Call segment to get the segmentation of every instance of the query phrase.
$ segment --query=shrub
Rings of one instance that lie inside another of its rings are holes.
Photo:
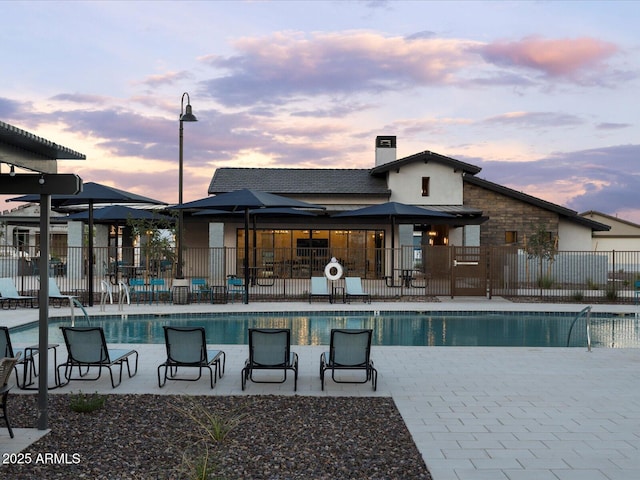
[[[89,395],[78,392],[80,393],[71,396],[70,405],[71,410],[81,413],[90,413],[103,407],[106,401],[107,396],[96,393]]]

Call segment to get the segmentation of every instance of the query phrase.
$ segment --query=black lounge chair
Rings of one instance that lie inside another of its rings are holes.
[[[298,355],[290,350],[290,329],[248,329],[249,341],[249,357],[246,361],[241,373],[242,389],[244,391],[247,380],[257,383],[284,383],[287,378],[287,370],[292,370],[294,373],[294,391],[297,391],[298,365]],[[256,380],[253,376],[254,370],[283,370],[284,375],[282,379],[277,381],[269,380]]]
[[[5,357],[0,360],[0,407],[2,411],[2,415],[0,419],[4,419],[9,432],[10,438],[14,438],[14,434],[10,424],[7,410],[8,394],[12,387],[8,382],[12,372],[16,364],[19,360],[20,354],[19,352],[16,357]]]
[[[105,368],[109,370],[112,387],[116,387],[121,383],[123,366],[126,363],[129,379],[137,373],[138,365],[138,354],[137,350],[115,349],[108,349],[106,342],[103,329],[99,327],[60,327],[63,334],[68,354],[67,360],[56,367],[59,376],[61,367],[65,368],[64,372],[65,384],[73,380],[98,380]],[[91,367],[98,367],[98,373],[96,377],[85,378]],[[118,382],[115,384],[112,367],[119,366],[119,373]],[[135,355],[135,366],[132,374],[129,359],[131,355]],[[79,376],[72,378],[73,367],[78,367]],[[87,370],[83,373],[83,366]]]
[[[365,383],[371,380],[374,392],[377,388],[377,372],[370,357],[372,329],[331,329],[330,350],[321,354],[320,363],[320,375],[322,390],[324,390],[325,371],[331,370],[331,375],[334,382],[339,383]],[[364,380],[340,380],[336,379],[335,374],[336,370],[365,370],[365,376]]]
[[[167,360],[158,366],[158,384],[161,389],[166,383],[167,379],[181,381],[196,381],[201,378],[203,369],[209,369],[211,389],[224,372],[226,360],[225,352],[218,350],[208,350],[206,344],[205,328],[201,327],[178,327],[164,326],[165,341],[167,354]],[[179,367],[198,368],[198,376],[194,378],[177,378],[177,371]],[[161,375],[161,370],[164,366],[164,376]]]

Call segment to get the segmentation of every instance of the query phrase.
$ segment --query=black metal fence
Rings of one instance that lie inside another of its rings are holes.
[[[390,301],[400,299],[408,301],[437,296],[481,296],[538,297],[545,300],[604,301],[611,303],[635,303],[640,287],[640,251],[560,251],[551,259],[532,257],[517,249],[504,247],[435,247],[404,247],[396,249],[345,249],[331,250],[319,248],[252,249],[248,253],[250,301],[299,300],[308,298],[311,277],[324,276],[326,265],[335,257],[343,269],[343,277],[361,277],[364,289],[375,299]],[[42,262],[34,248],[18,252],[12,247],[0,247],[0,277],[11,277],[22,294],[33,293],[39,289],[38,279],[43,265],[64,293],[73,293],[89,290],[89,281],[98,299],[102,280],[116,286],[119,280],[127,282],[132,278],[164,278],[171,286],[175,273],[174,256],[157,258],[140,248],[94,248],[94,279],[88,279],[88,252],[86,246],[57,251],[47,262]],[[190,284],[192,279],[202,279],[193,289],[216,287],[215,292],[223,292],[231,277],[245,279],[245,253],[243,248],[185,248],[183,271]],[[343,278],[331,283],[339,293],[344,286]]]

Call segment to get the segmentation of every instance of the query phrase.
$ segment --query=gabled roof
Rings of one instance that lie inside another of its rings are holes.
[[[229,192],[245,188],[253,189],[281,195],[362,195],[377,196],[388,198],[390,194],[385,178],[371,176],[368,169],[317,169],[295,168],[218,168],[215,173],[208,189],[208,194],[217,194]]]
[[[429,151],[424,151],[410,156],[377,166],[370,170],[370,174],[375,176],[384,174],[391,170],[399,168],[405,165],[417,162],[421,162],[425,163],[432,162],[436,162],[450,167],[455,170],[460,170],[465,173],[474,175],[480,172],[482,168]]]
[[[606,231],[610,230],[610,226],[582,217],[575,211],[541,199],[477,177],[470,175],[464,175],[463,180],[468,183],[481,187],[521,201],[555,213],[573,222],[590,228],[594,231]]]

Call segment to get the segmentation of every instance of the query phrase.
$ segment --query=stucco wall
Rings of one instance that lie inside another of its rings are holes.
[[[389,171],[388,184],[392,193],[389,200],[408,204],[421,205],[461,205],[463,201],[463,186],[462,177],[460,172],[455,173],[450,167],[432,162],[427,164],[421,163],[415,163],[403,166],[398,170]],[[429,196],[422,196],[422,177],[430,177]]]

